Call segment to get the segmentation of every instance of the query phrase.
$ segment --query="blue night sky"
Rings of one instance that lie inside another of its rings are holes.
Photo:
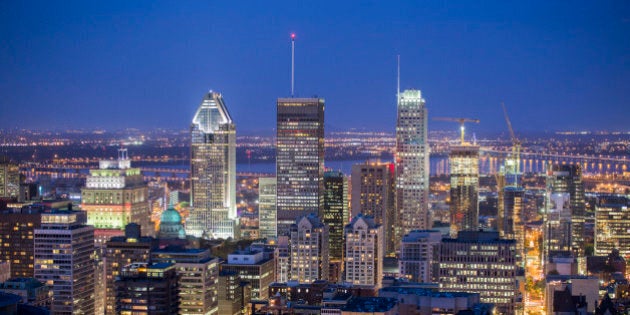
[[[630,130],[630,1],[290,1],[158,1],[13,1],[0,1],[0,128],[187,128],[204,93],[211,89],[222,93],[239,131],[272,131],[275,126],[275,101],[290,94],[290,32],[296,32],[296,96],[318,96],[326,98],[326,130],[344,130],[350,127],[377,130],[395,129],[396,55],[401,54],[401,87],[421,89],[431,116],[474,117],[482,121],[471,129],[481,131],[506,131],[500,102],[505,101],[516,131],[584,129]],[[429,128],[458,130],[456,125],[432,121]]]

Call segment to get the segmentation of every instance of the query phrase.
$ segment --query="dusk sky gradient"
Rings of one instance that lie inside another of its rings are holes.
[[[166,128],[187,129],[204,94],[211,89],[222,93],[240,133],[259,131],[271,132],[275,128],[276,98],[290,95],[290,32],[296,32],[296,96],[326,98],[326,131],[353,128],[394,131],[396,116],[396,55],[401,55],[401,88],[421,89],[431,116],[473,117],[481,119],[481,124],[469,127],[474,131],[506,131],[500,104],[504,100],[516,131],[557,130],[630,130],[630,1],[246,1],[0,1],[0,128]],[[430,121],[430,129],[457,129],[457,125]]]

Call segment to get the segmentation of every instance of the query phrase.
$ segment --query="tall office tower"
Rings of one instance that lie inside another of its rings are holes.
[[[154,229],[150,221],[150,212],[148,198],[148,189],[139,168],[131,168],[131,162],[125,149],[119,149],[118,160],[100,160],[98,169],[92,169],[86,180],[86,186],[81,190],[82,198],[81,209],[87,212],[87,224],[94,226],[96,246],[101,248],[111,236],[120,236],[124,234],[125,226],[129,223],[136,223],[140,225],[147,235],[153,235]]]
[[[601,196],[597,202],[595,209],[595,255],[600,256],[604,256],[608,255],[615,249],[619,249],[619,254],[627,260],[630,255],[630,202],[626,197],[614,196]]]
[[[499,219],[500,233],[503,238],[516,240],[516,258],[519,265],[523,265],[524,261],[525,231],[524,233],[525,221],[523,207],[524,189],[519,187],[510,186],[503,189],[503,213]]]
[[[166,263],[156,263],[152,264],[139,262],[122,267],[120,274],[115,282],[116,296],[116,314],[138,314],[157,315],[178,314],[179,310],[179,305],[177,277],[174,264]]]
[[[324,175],[324,204],[322,218],[322,222],[329,226],[329,260],[331,264],[336,264],[333,268],[337,270],[337,277],[332,277],[339,279],[342,268],[344,253],[344,227],[349,221],[348,196],[348,181],[346,176],[342,172],[336,171],[327,171]]]
[[[218,300],[219,314],[224,315],[243,315],[243,301],[244,299],[243,292],[240,285],[241,279],[239,275],[236,271],[222,271],[219,275],[219,287],[222,289],[218,291]]]
[[[549,260],[553,251],[571,251],[571,220],[570,197],[568,193],[547,193],[546,200],[547,205],[545,211],[543,219],[544,223],[543,230],[543,258],[546,264]]]
[[[254,251],[249,249],[241,251],[237,251],[228,255],[227,263],[220,264],[220,272],[234,272],[238,273],[241,279],[250,283],[251,287],[250,299],[265,300],[269,298],[269,285],[274,282],[275,275],[274,272],[275,266],[273,258],[269,257],[265,257],[264,253],[260,251]]]
[[[414,230],[403,237],[400,247],[400,253],[399,266],[400,274],[412,282],[437,282],[436,268],[438,261],[439,248],[442,238],[441,232],[434,230]]]
[[[180,301],[179,314],[201,315],[218,314],[218,289],[219,258],[211,257],[209,249],[187,249],[175,247],[167,247],[163,249],[158,249],[151,252],[151,261],[157,263],[173,263],[175,266],[177,277],[179,301]]]
[[[94,264],[93,260],[94,248],[94,227],[86,224],[88,215],[83,211],[64,211],[52,210],[41,215],[41,227],[35,230],[34,241],[35,256],[34,263],[34,277],[52,288],[53,298],[51,309],[51,314],[94,314],[94,294]]]
[[[430,149],[427,138],[427,110],[420,90],[406,90],[398,95],[397,125],[396,130],[396,153],[395,157],[396,169],[396,189],[397,225],[399,229],[395,239],[398,247],[402,236],[416,229],[427,229],[432,226],[428,209],[429,179],[429,153]]]
[[[500,239],[498,232],[460,231],[457,238],[444,238],[440,247],[439,260],[438,280],[441,291],[452,292],[480,293],[480,302],[496,304],[498,314],[514,314],[516,301],[517,285],[516,277],[515,240]]]
[[[550,167],[551,173],[547,180],[552,194],[557,193],[568,193],[570,197],[571,227],[570,226],[571,238],[571,249],[577,257],[584,256],[584,233],[585,211],[585,200],[581,166],[579,164],[573,165],[561,165],[555,164]]]
[[[209,92],[204,97],[192,121],[191,130],[191,197],[192,209],[186,225],[187,233],[198,237],[217,238],[239,238],[236,208],[236,172],[235,143],[236,135],[235,126],[220,93]]]
[[[290,229],[290,279],[302,283],[311,283],[317,280],[328,280],[329,256],[329,231],[328,226],[321,222],[317,216],[313,214],[308,215],[297,219]]]
[[[384,249],[383,243],[383,227],[375,223],[374,218],[360,214],[352,218],[354,219],[345,227],[344,231],[346,239],[345,244],[345,282],[356,288],[366,289],[376,291],[382,286]]]
[[[3,217],[0,221],[0,260],[11,262],[11,277],[16,278],[20,277],[29,278],[34,276],[34,231],[40,228],[41,224],[41,209],[34,209],[25,208],[23,209],[10,209],[0,211],[0,217]]]
[[[0,198],[6,198],[15,199],[19,198],[20,192],[20,182],[19,165],[10,161],[8,157],[4,156],[0,156]]]
[[[277,137],[276,156],[278,235],[288,235],[289,229],[297,218],[313,213],[320,215],[323,204],[324,145],[324,99],[318,98],[278,98],[277,103]]]
[[[479,166],[479,146],[466,143],[461,145],[451,146],[451,151],[449,155],[450,171],[450,181],[451,185],[450,189],[451,207],[450,211],[451,215],[451,227],[450,231],[451,237],[455,237],[459,231],[471,230],[475,230],[479,227],[478,216]]]
[[[130,223],[125,228],[125,236],[112,237],[106,244],[104,260],[105,303],[104,303],[105,315],[116,315],[116,299],[114,283],[116,279],[120,274],[121,268],[134,262],[142,262],[150,260],[151,251],[157,248],[157,240],[152,237],[141,235],[141,228],[138,224]]]
[[[276,196],[276,177],[259,177],[259,200],[258,204],[259,208],[258,212],[259,214],[259,232],[260,238],[275,239],[277,238],[277,219]]]
[[[376,223],[383,226],[384,239],[385,243],[385,253],[388,255],[394,255],[396,246],[394,235],[394,228],[396,224],[396,217],[394,191],[395,185],[395,168],[393,163],[373,163],[367,162],[363,164],[356,164],[352,166],[352,174],[351,178],[352,186],[352,217],[361,214],[373,217]]]

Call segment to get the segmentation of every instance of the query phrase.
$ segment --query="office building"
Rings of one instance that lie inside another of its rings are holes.
[[[359,214],[353,218],[351,222],[345,227],[345,277],[344,282],[351,285],[356,288],[366,289],[376,291],[381,287],[383,275],[383,260],[384,256],[383,227],[375,223],[375,221],[372,217]]]
[[[116,314],[132,314],[165,315],[179,314],[179,303],[177,277],[174,264],[168,263],[134,263],[123,267],[115,282],[116,298]]]
[[[224,102],[221,94],[211,91],[205,95],[192,121],[191,130],[191,211],[186,226],[187,234],[208,238],[239,238],[236,208],[236,160],[235,156],[236,144],[236,135],[235,126]]]
[[[20,194],[20,183],[19,164],[10,161],[8,157],[4,156],[0,156],[0,198],[6,199],[17,200]]]
[[[570,197],[568,193],[547,193],[547,206],[543,218],[544,224],[543,229],[543,258],[545,262],[549,261],[552,253],[560,251],[571,251],[571,220]]]
[[[319,218],[314,214],[310,214],[306,216],[298,218],[294,224],[290,227],[290,280],[297,281],[301,283],[310,283],[319,280],[328,280],[329,270],[329,233],[328,226],[321,222]]]
[[[428,209],[429,179],[429,156],[430,148],[428,143],[427,122],[428,117],[425,103],[420,90],[407,90],[397,95],[396,151],[395,155],[396,171],[396,189],[397,225],[398,229],[394,244],[398,245],[402,236],[415,229],[429,229],[432,225]]]
[[[362,164],[356,164],[352,166],[352,175],[351,179],[352,185],[352,217],[361,214],[373,217],[376,223],[383,226],[384,239],[385,243],[385,251],[387,255],[394,255],[396,247],[394,235],[396,221],[395,200],[394,196],[395,182],[395,167],[393,163],[381,163],[367,162]]]
[[[582,180],[582,170],[580,164],[570,165],[565,165],[555,164],[550,166],[550,175],[548,178],[548,185],[551,191],[551,194],[566,193],[569,195],[569,206],[571,218],[570,221],[570,235],[571,249],[578,258],[584,256],[584,238],[585,206],[584,186]]]
[[[219,287],[222,289],[218,291],[218,300],[219,314],[232,315],[239,315],[243,314],[244,302],[245,299],[241,285],[240,286],[241,280],[239,274],[235,271],[222,271],[219,275]]]
[[[53,296],[51,307],[52,314],[95,314],[95,305],[94,278],[95,274],[93,257],[94,253],[94,227],[87,224],[87,214],[83,211],[65,211],[54,210],[41,214],[41,227],[34,230],[34,278],[44,283],[52,288]]]
[[[346,176],[342,172],[336,171],[328,171],[324,173],[324,203],[322,217],[322,222],[328,226],[329,230],[329,259],[331,266],[328,268],[334,270],[333,278],[339,279],[342,268],[344,253],[344,231],[345,225],[349,222],[348,195],[348,181]]]
[[[619,255],[628,259],[630,256],[630,202],[626,197],[616,196],[602,196],[598,198],[595,208],[595,256],[607,256],[615,249],[619,250]]]
[[[437,277],[436,269],[438,261],[439,248],[442,238],[441,232],[434,230],[414,230],[403,237],[400,247],[399,269],[400,275],[412,282],[437,282]]]
[[[170,263],[174,264],[177,276],[179,303],[179,314],[198,315],[218,314],[218,288],[219,258],[211,257],[209,249],[189,249],[174,247],[169,247],[162,249],[158,249],[151,252],[151,261],[155,263]]]
[[[269,298],[268,291],[269,286],[275,279],[274,270],[275,265],[273,258],[265,258],[263,252],[247,250],[242,251],[237,251],[228,255],[228,262],[220,264],[220,272],[234,272],[238,273],[242,281],[250,283],[251,287],[251,299],[256,300],[265,300]]]
[[[272,239],[276,239],[278,235],[277,232],[277,219],[276,196],[276,177],[259,177],[259,198],[258,202],[259,210],[258,209],[259,217],[259,232],[260,238]]]
[[[459,231],[476,230],[479,226],[478,217],[479,211],[478,204],[479,182],[479,146],[466,143],[459,145],[451,146],[451,151],[449,155],[450,171],[450,199],[451,227],[450,231],[451,237],[455,237]]]
[[[276,158],[278,235],[288,235],[289,229],[297,218],[313,213],[320,215],[323,206],[324,148],[324,99],[318,98],[278,98],[277,103],[277,133]]]
[[[514,240],[499,239],[499,232],[467,231],[460,231],[457,238],[444,238],[440,247],[439,258],[438,281],[441,291],[450,292],[460,292],[479,293],[481,303],[494,303],[499,314],[513,314],[517,306],[516,260],[515,253],[516,245]]]
[[[94,226],[96,246],[103,247],[105,243],[110,237],[123,235],[125,226],[129,223],[136,223],[140,225],[147,235],[153,235],[154,229],[150,221],[150,211],[148,199],[148,189],[140,169],[131,167],[131,162],[125,149],[119,149],[119,155],[117,160],[100,160],[98,169],[91,169],[86,181],[86,185],[81,191],[81,209],[87,212],[87,224]]]
[[[35,230],[41,227],[41,214],[43,210],[35,207],[33,208],[15,209],[11,209],[0,211],[1,220],[0,221],[0,260],[4,260],[11,263],[11,271],[10,276],[14,278],[20,277],[25,278],[29,278],[34,276],[34,238]]]
[[[116,279],[120,274],[122,267],[129,265],[135,262],[145,262],[150,260],[151,251],[157,248],[157,240],[152,237],[141,235],[141,228],[138,224],[130,223],[125,228],[125,235],[113,237],[106,243],[104,258],[104,282],[105,292],[104,296],[105,302],[104,304],[105,314],[110,315],[116,314],[116,299],[114,283]]]
[[[517,261],[519,265],[523,265],[524,261],[525,231],[525,220],[523,204],[523,200],[525,192],[524,188],[510,186],[503,189],[503,210],[502,214],[499,218],[499,230],[502,238],[516,240],[516,249]]]
[[[398,302],[399,314],[413,314],[422,315],[445,314],[457,314],[461,311],[472,310],[480,304],[480,298],[478,293],[452,292],[439,292],[439,291],[415,287],[410,284],[409,286],[403,285],[385,287],[379,290],[379,297],[395,298]]]
[[[279,236],[278,238],[276,250],[275,255],[275,282],[284,283],[290,281],[291,256],[291,252],[289,240],[289,236]]]

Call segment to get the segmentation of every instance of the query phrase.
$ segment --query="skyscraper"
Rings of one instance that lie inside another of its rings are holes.
[[[499,218],[500,233],[503,238],[516,240],[516,258],[518,263],[522,265],[524,262],[525,230],[525,219],[523,211],[523,200],[525,192],[523,188],[511,186],[503,188],[503,213]]]
[[[396,169],[396,203],[398,218],[396,241],[397,247],[402,236],[415,229],[429,229],[432,225],[430,218],[428,208],[429,178],[429,145],[427,139],[427,110],[420,90],[406,90],[398,95],[398,102],[396,134],[396,153],[395,157]]]
[[[191,130],[191,198],[192,208],[186,227],[187,233],[198,237],[221,238],[238,237],[236,205],[236,191],[235,126],[220,93],[210,91],[204,97],[192,121]]]
[[[548,184],[551,194],[566,193],[569,195],[570,223],[570,243],[571,249],[576,256],[584,256],[584,233],[585,211],[585,200],[581,166],[579,164],[573,165],[563,165],[555,164],[551,166],[551,173],[548,179]]]
[[[51,314],[94,314],[95,306],[94,278],[95,274],[93,257],[94,249],[94,227],[86,224],[88,215],[83,211],[66,211],[53,210],[41,214],[41,227],[35,230],[34,241],[35,256],[34,261],[34,278],[52,287],[53,297],[51,308]]]
[[[320,215],[323,204],[324,145],[324,99],[318,98],[278,98],[277,103],[277,128],[276,165],[277,187],[278,235],[287,235],[289,228],[295,221],[299,217],[314,213]]]
[[[15,199],[19,198],[20,188],[20,182],[19,165],[10,161],[8,157],[4,156],[0,156],[0,198],[10,198]]]
[[[42,209],[32,208],[25,208],[23,209],[10,209],[0,211],[0,217],[3,217],[0,221],[0,248],[0,260],[7,261],[11,263],[10,269],[11,273],[11,277],[25,277],[23,278],[33,277],[34,267],[34,231],[40,228],[41,224],[41,217]]]
[[[261,238],[277,238],[277,219],[276,196],[276,177],[260,177],[259,180],[259,224],[259,234]]]
[[[470,230],[475,230],[479,227],[478,220],[478,215],[479,211],[478,206],[479,178],[479,146],[467,143],[463,143],[460,145],[451,146],[451,151],[449,155],[450,171],[450,191],[451,205],[450,209],[451,217],[451,226],[450,233],[451,237],[455,237],[459,231]]]
[[[400,274],[412,282],[437,282],[437,277],[435,270],[439,256],[439,247],[442,239],[442,235],[439,231],[433,230],[414,230],[404,236],[401,242],[400,256],[399,263]]]
[[[178,314],[180,309],[180,303],[178,293],[179,290],[175,265],[171,263],[153,263],[139,262],[122,267],[120,275],[115,282],[116,298],[116,314],[135,314],[139,313],[144,314]]]
[[[630,202],[626,197],[616,196],[602,196],[598,198],[595,211],[595,242],[594,247],[595,255],[602,256],[609,255],[613,249],[617,249],[622,257],[626,258],[630,257],[630,208],[629,210]]]
[[[345,243],[345,282],[359,288],[377,290],[381,287],[383,274],[383,260],[384,256],[383,239],[383,230],[381,225],[376,224],[374,218],[360,214],[352,218],[354,219],[346,226],[344,231],[346,240]]]
[[[367,162],[362,164],[356,164],[352,166],[352,217],[361,214],[373,217],[376,223],[383,226],[383,238],[385,242],[385,253],[392,256],[395,252],[394,228],[396,224],[395,199],[394,197],[395,177],[395,167],[393,163],[377,163]]]
[[[340,271],[343,260],[344,227],[349,222],[348,199],[348,182],[347,178],[342,172],[336,171],[327,171],[324,175],[324,204],[322,218],[322,222],[329,226],[329,256],[330,262],[338,264]]]
[[[329,256],[329,235],[328,226],[322,223],[316,215],[312,214],[297,219],[290,229],[290,279],[302,283],[311,283],[317,280],[328,280]]]

